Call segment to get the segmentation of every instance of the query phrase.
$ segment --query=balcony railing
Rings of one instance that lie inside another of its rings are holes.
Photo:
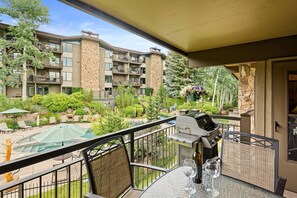
[[[113,55],[112,58],[113,61],[125,62],[129,62],[129,57],[127,56],[125,56]]]
[[[127,81],[119,81],[113,80],[112,83],[113,86],[117,86],[122,85],[128,86],[129,84],[129,82]]]
[[[130,75],[142,75],[141,70],[139,69],[130,69],[129,72]]]
[[[114,74],[128,74],[128,72],[126,68],[113,68],[112,71]]]
[[[130,57],[130,62],[134,64],[140,64],[144,63],[144,59],[142,58],[140,58]]]
[[[53,78],[48,76],[38,76],[30,75],[29,77],[28,75],[27,81],[28,83],[32,83],[47,84],[62,84],[63,82],[63,77],[61,76],[57,78]]]
[[[39,42],[38,45],[39,50],[46,51],[48,51],[56,53],[62,53],[61,46],[62,45],[56,44],[55,45],[57,46],[52,46],[48,43],[45,43]]]
[[[63,67],[63,63],[62,62],[58,63],[45,62],[44,64],[44,68],[49,68],[58,69],[62,69]]]
[[[0,174],[14,171],[19,169],[18,174],[22,172],[23,168],[27,168],[32,165],[69,153],[81,150],[101,140],[118,135],[122,135],[125,141],[131,162],[136,162],[151,165],[156,165],[164,168],[171,169],[175,167],[177,163],[176,145],[167,140],[167,136],[175,133],[175,125],[168,124],[169,121],[176,119],[176,116],[171,117],[137,126],[101,136],[82,142],[46,152],[37,153],[37,154],[0,164]],[[89,191],[89,182],[83,158],[80,157],[70,162],[62,164],[20,179],[5,184],[0,187],[0,197],[16,197],[20,198],[27,197],[71,197],[81,197]],[[134,168],[133,171],[135,187],[140,189],[144,189],[153,182],[160,176],[154,171],[152,172],[144,168]],[[241,117],[220,116],[212,115],[211,117],[222,125],[222,130],[237,130],[240,125]]]
[[[170,169],[176,166],[176,156],[175,145],[167,140],[167,136],[175,132],[175,126],[167,124],[167,122],[175,119],[176,116],[164,119],[126,129],[98,137],[87,141],[64,147],[51,151],[39,153],[34,155],[0,164],[0,174],[20,169],[19,174],[26,167],[30,166],[70,152],[78,151],[99,141],[117,135],[121,135],[124,137],[131,162],[139,162],[151,165],[157,165],[161,167]],[[87,176],[84,162],[82,158],[78,158],[70,162],[65,163],[29,176],[8,183],[0,186],[0,197],[16,197],[20,198],[33,196],[42,197],[81,197],[89,191],[88,176]],[[143,189],[156,180],[159,176],[156,171],[151,172],[145,168],[133,168],[135,188]]]
[[[130,84],[132,86],[140,86],[140,82],[138,81],[130,81],[129,85]]]

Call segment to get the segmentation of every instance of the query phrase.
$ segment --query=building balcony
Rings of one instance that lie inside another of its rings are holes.
[[[140,75],[138,76],[142,75],[142,73],[140,69],[130,69],[129,72],[130,75]]]
[[[47,62],[45,63],[44,64],[44,68],[60,69],[63,69],[63,63],[62,62],[58,63],[53,63]]]
[[[144,63],[144,59],[142,58],[140,58],[130,57],[130,63],[137,64],[141,65],[142,64]]]
[[[113,68],[112,71],[113,74],[128,74],[128,70],[124,68]]]
[[[54,52],[52,53],[57,53],[61,54],[62,53],[61,46],[62,45],[57,44],[51,45],[53,44],[39,42],[38,45],[39,50],[43,51]]]
[[[129,85],[130,84],[132,86],[139,87],[140,86],[140,82],[138,81],[130,81]]]
[[[54,78],[47,76],[39,76],[29,75],[27,79],[27,83],[31,83],[44,84],[56,84],[58,85],[63,83],[63,77],[61,76],[58,78]]]
[[[112,82],[112,86],[117,86],[121,85],[128,86],[129,85],[129,81],[121,81],[113,80]]]
[[[129,62],[129,58],[130,57],[126,56],[113,55],[112,58],[113,61],[122,62],[128,63]]]
[[[96,137],[82,142],[48,151],[38,152],[35,154],[5,162],[0,164],[0,174],[11,172],[22,179],[12,181],[0,186],[0,191],[1,197],[52,197],[56,198],[61,197],[82,197],[89,192],[89,180],[84,160],[79,154],[77,157],[74,153],[78,153],[90,145],[102,140],[119,135],[123,136],[129,156],[131,162],[141,163],[151,165],[158,164],[159,167],[170,169],[176,168],[178,161],[176,146],[172,141],[168,141],[166,138],[176,132],[175,124],[167,124],[171,121],[176,120],[175,116],[155,121],[101,136]],[[133,173],[139,173],[133,176],[135,187],[139,189],[144,189],[159,178],[154,171],[148,171],[143,167],[133,167]],[[70,159],[56,166],[52,166],[53,160],[62,156],[75,156],[72,160]],[[234,118],[226,116],[217,116],[218,120],[223,120],[223,123],[227,123],[231,120],[241,120],[238,117]],[[227,124],[222,124],[221,130],[227,130],[232,129],[233,125]],[[34,166],[39,166],[38,170],[34,169]]]

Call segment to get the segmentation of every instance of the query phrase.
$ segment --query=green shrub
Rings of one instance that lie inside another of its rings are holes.
[[[6,118],[1,120],[0,122],[5,122],[7,124],[8,128],[13,129],[18,129],[19,127],[15,120],[16,119],[9,117],[11,118]]]
[[[80,109],[76,109],[75,115],[84,115],[85,113],[84,109],[82,108],[78,108]]]
[[[144,110],[143,106],[139,104],[135,104],[134,106],[136,110],[136,117],[141,117],[144,111]]]
[[[149,87],[146,87],[145,90],[145,95],[148,96],[152,96],[153,92],[153,88]]]
[[[190,101],[192,102],[187,102],[181,105],[179,105],[177,109],[179,110],[186,109],[186,110],[197,109],[197,107],[196,102]]]
[[[121,94],[116,97],[115,102],[118,108],[124,108],[132,105],[137,103],[138,101],[138,99],[134,97],[134,95],[126,93],[122,94]]]
[[[46,107],[52,112],[63,112],[67,110],[69,108],[76,110],[76,109],[83,108],[84,104],[82,101],[71,95],[69,95],[62,93],[60,94],[52,93],[45,96],[42,102],[42,105]]]
[[[84,90],[80,87],[72,87],[72,93],[78,92],[82,92]]]
[[[128,123],[125,120],[122,115],[119,114],[119,112],[113,112],[109,111],[111,112],[107,112],[107,114],[103,116],[98,118],[95,122],[92,122],[92,131],[98,135],[102,135],[113,132],[121,130],[129,127]]]
[[[9,105],[7,109],[14,108],[20,108],[21,110],[22,106],[22,100],[20,99],[10,99],[10,101]]]
[[[35,95],[31,98],[33,104],[41,105],[43,100],[43,96],[39,94]]]
[[[97,114],[97,113],[101,115],[103,115],[107,109],[107,107],[103,104],[99,102],[91,101],[93,102],[88,103],[88,105],[87,105],[89,108],[92,114]]]
[[[136,108],[133,106],[127,106],[129,107],[125,107],[124,112],[125,117],[134,118],[136,117]]]
[[[28,99],[22,102],[22,109],[32,112],[36,112],[35,111],[33,111],[37,109],[33,107],[36,105],[33,104],[32,99],[28,98]]]
[[[8,109],[9,105],[9,102],[6,96],[2,94],[0,94],[0,110],[1,112]]]

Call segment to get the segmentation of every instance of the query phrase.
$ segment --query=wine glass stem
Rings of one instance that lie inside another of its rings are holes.
[[[214,190],[214,177],[212,177],[212,183],[211,188],[213,192]]]

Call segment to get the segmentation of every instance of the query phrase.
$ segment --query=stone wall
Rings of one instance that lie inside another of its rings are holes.
[[[162,84],[163,80],[163,61],[161,57],[161,55],[152,53],[149,58],[146,59],[146,86],[148,87],[152,87],[153,89],[153,95],[155,95],[157,94],[161,84]]]
[[[256,63],[252,63],[250,64],[240,64],[239,66],[238,91],[238,109],[240,114],[245,113],[251,110],[254,110],[255,106],[255,96],[254,91],[255,85],[255,81]],[[250,112],[251,118],[251,133],[255,132],[254,111]]]
[[[100,71],[99,66],[99,41],[92,40],[86,39],[82,39],[81,42],[81,87],[86,90],[100,91],[99,90],[99,84],[100,86],[99,75]]]

